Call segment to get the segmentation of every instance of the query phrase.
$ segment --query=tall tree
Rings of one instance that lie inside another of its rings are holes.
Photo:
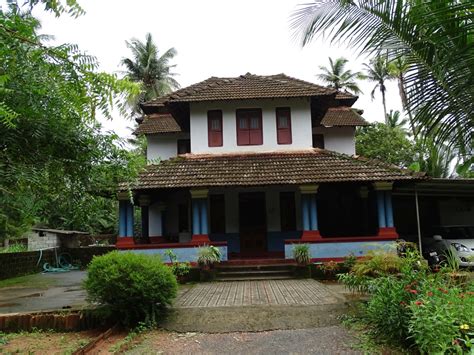
[[[388,125],[386,102],[386,90],[387,92],[386,83],[388,80],[392,79],[392,75],[389,69],[389,64],[386,58],[382,56],[378,56],[371,60],[370,64],[364,64],[366,71],[366,79],[376,83],[371,93],[372,100],[373,98],[374,100],[376,91],[378,88],[381,94],[384,112],[384,122]]]
[[[73,44],[50,46],[42,42],[42,38],[37,32],[39,23],[29,11],[23,12],[15,1],[11,0],[6,8],[0,11],[0,172],[0,240],[18,237],[33,224],[40,223],[57,228],[81,229],[95,232],[114,227],[116,202],[114,198],[117,182],[133,174],[141,163],[129,152],[119,147],[120,141],[116,135],[102,133],[96,119],[97,111],[111,119],[113,107],[126,101],[127,97],[139,93],[139,87],[127,80],[97,70],[98,64],[93,57],[84,54]],[[58,2],[31,0],[29,4],[44,3],[51,12],[75,11]],[[66,3],[75,5],[73,0]]]
[[[330,41],[349,44],[359,52],[368,55],[387,53],[389,61],[402,57],[406,58],[409,68],[405,76],[407,99],[407,106],[414,115],[414,120],[417,126],[423,126],[429,131],[435,131],[437,142],[449,141],[450,145],[459,142],[472,153],[473,147],[474,123],[474,47],[472,1],[461,0],[428,1],[386,0],[316,0],[312,3],[303,5],[294,13],[292,24],[303,45],[310,43],[313,38],[325,35]]]
[[[411,110],[408,104],[407,94],[406,89],[405,76],[409,69],[409,65],[405,57],[399,57],[389,63],[389,68],[392,75],[398,80],[399,93],[401,100],[402,106],[404,110],[408,115],[410,127],[413,136],[416,140],[417,133]]]
[[[121,63],[126,69],[126,77],[133,82],[137,82],[142,84],[142,91],[131,104],[133,113],[137,113],[141,111],[139,107],[139,103],[151,100],[162,95],[170,92],[180,87],[179,83],[175,79],[176,74],[171,71],[177,65],[171,65],[170,62],[176,56],[177,52],[175,48],[170,48],[160,56],[157,45],[153,41],[152,35],[148,32],[144,42],[134,38],[126,42],[127,47],[132,51],[132,58],[126,58],[122,59]]]
[[[355,94],[359,94],[362,93],[355,79],[363,79],[364,77],[361,72],[353,72],[350,70],[345,70],[345,67],[348,62],[346,58],[341,57],[336,59],[335,61],[329,56],[329,61],[330,65],[329,68],[325,66],[321,66],[319,67],[322,72],[316,76],[322,81],[332,87],[338,90],[347,90]]]
[[[404,127],[407,122],[407,120],[406,119],[402,119],[400,111],[396,110],[397,111],[390,110],[389,114],[387,114],[387,125],[392,128],[397,128],[403,131],[405,130]]]

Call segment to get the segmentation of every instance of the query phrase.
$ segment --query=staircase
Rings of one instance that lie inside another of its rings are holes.
[[[250,264],[244,265],[226,264],[222,264],[216,267],[216,281],[237,281],[260,280],[293,279],[293,265],[288,263],[284,263],[282,264]]]

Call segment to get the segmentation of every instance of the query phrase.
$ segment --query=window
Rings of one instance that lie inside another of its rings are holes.
[[[325,147],[324,139],[324,135],[322,134],[313,134],[313,147],[315,148],[319,148],[324,149]]]
[[[236,111],[237,123],[237,145],[263,145],[262,119],[262,113],[261,109],[240,109]]]
[[[208,112],[208,147],[218,147],[223,145],[223,140],[222,117],[222,110],[212,110]]]
[[[218,195],[210,195],[209,200],[210,198],[210,227],[211,233],[225,233],[225,199],[223,193]]]
[[[280,192],[280,217],[281,231],[296,231],[296,215],[295,200],[295,196],[294,192]]]
[[[179,139],[177,142],[177,146],[178,154],[183,154],[190,153],[190,139]]]
[[[290,108],[277,108],[276,111],[277,138],[277,144],[291,144],[292,142],[291,123],[291,119]]]

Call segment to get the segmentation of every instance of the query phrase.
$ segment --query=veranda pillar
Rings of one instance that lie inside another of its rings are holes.
[[[392,192],[393,182],[377,182],[373,184],[377,199],[378,221],[379,228],[378,235],[383,236],[398,237],[394,224],[392,202]]]
[[[117,248],[126,248],[134,245],[133,235],[134,219],[133,213],[134,213],[133,205],[130,199],[128,192],[121,192],[117,195],[119,202],[119,231],[117,240],[116,244]]]
[[[317,201],[316,196],[318,189],[319,185],[300,185],[301,198],[301,202],[303,225],[303,233],[301,239],[309,241],[322,238],[319,231],[317,208]]]
[[[138,201],[139,199],[139,204],[141,208],[141,235],[143,240],[149,242],[149,207],[151,200],[149,196],[147,195],[140,195]]]
[[[192,242],[209,242],[209,236],[207,204],[208,202],[208,190],[206,189],[191,190],[192,206]]]

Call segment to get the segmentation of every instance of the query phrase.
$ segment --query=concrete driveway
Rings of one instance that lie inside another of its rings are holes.
[[[25,282],[10,286],[0,288],[0,314],[25,312],[42,311],[64,309],[74,309],[81,308],[87,304],[85,300],[86,296],[86,292],[82,289],[81,284],[86,275],[86,271],[69,271],[71,272],[39,274],[31,275],[25,277]]]

